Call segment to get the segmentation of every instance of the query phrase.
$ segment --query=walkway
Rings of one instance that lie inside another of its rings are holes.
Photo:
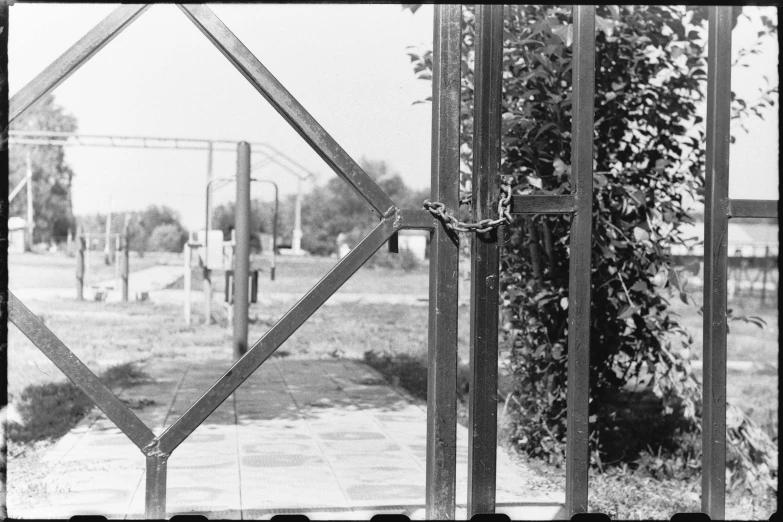
[[[278,513],[302,513],[313,519],[368,519],[376,513],[403,513],[414,519],[424,519],[426,407],[401,390],[387,384],[373,369],[349,360],[295,360],[271,358],[198,428],[173,454],[168,463],[168,518],[176,514],[202,514],[210,518],[267,519]],[[22,510],[9,506],[9,518],[65,518],[79,514],[97,514],[115,518],[142,518],[144,505],[144,459],[140,452],[105,417],[93,423],[79,425],[50,449],[45,458],[55,470],[43,481],[34,508]],[[228,360],[190,362],[173,360],[146,368],[153,381],[130,388],[121,396],[136,408],[138,416],[158,433],[181,415],[227,369]],[[550,519],[562,517],[563,493],[554,493],[551,486],[498,451],[498,511],[516,519]],[[466,518],[467,431],[458,427],[458,518]]]

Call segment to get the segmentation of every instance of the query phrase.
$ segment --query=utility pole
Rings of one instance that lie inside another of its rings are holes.
[[[211,322],[212,294],[211,271],[208,258],[209,248],[208,239],[212,223],[209,195],[210,182],[213,175],[213,144],[209,141],[207,160],[207,180],[206,203],[207,216],[206,217],[206,227],[203,246],[204,250],[203,286],[205,299],[205,324],[210,326]]]
[[[251,152],[250,145],[246,142],[239,142],[237,152],[237,176],[235,214],[236,243],[233,269],[234,275],[234,334],[234,360],[241,358],[247,351],[248,347],[249,267],[250,250],[249,246],[250,234],[250,165]]]
[[[34,222],[34,215],[33,196],[32,163],[30,150],[28,147],[26,155],[27,201],[27,220],[28,232],[26,249],[31,252],[33,243],[33,234],[35,225]]]
[[[300,177],[298,180],[298,189],[295,202],[295,206],[294,227],[292,237],[292,247],[291,249],[293,254],[298,255],[301,253],[301,240],[302,236],[301,221],[301,210],[302,188],[302,181]]]
[[[106,223],[105,240],[104,257],[104,261],[105,265],[110,266],[111,264],[111,231],[112,201],[110,196],[108,207]]]

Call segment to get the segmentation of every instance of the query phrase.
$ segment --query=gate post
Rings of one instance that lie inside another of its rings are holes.
[[[76,234],[77,242],[77,264],[76,266],[77,300],[82,301],[84,300],[83,292],[85,269],[85,239],[83,235],[81,226],[78,226]]]
[[[714,520],[725,519],[726,425],[727,333],[727,239],[729,192],[729,170],[732,6],[709,6],[708,24],[708,67],[706,135],[704,267],[703,346],[702,482],[702,511]]]
[[[191,326],[191,249],[189,242],[186,242],[183,248],[184,268],[184,310],[185,322],[187,326]]]
[[[205,300],[205,324],[210,325],[212,321],[212,281],[211,283],[212,271],[209,262],[209,234],[212,225],[210,199],[210,183],[212,179],[213,155],[213,143],[209,142],[208,148],[207,165],[206,211],[204,246],[203,288]]]
[[[570,518],[576,514],[587,512],[587,485],[590,460],[588,444],[590,395],[590,334],[591,264],[593,225],[593,125],[595,106],[595,5],[574,5],[573,100],[573,107],[571,113],[571,182],[575,190],[576,208],[571,221],[571,234],[569,243],[568,292],[568,382],[566,393],[566,516]]]
[[[123,228],[122,236],[123,252],[122,260],[123,258],[122,275],[122,302],[128,302],[129,298],[129,231],[127,221]]]
[[[495,512],[497,443],[498,322],[499,290],[499,230],[495,229],[489,232],[473,234],[471,245],[471,276],[470,355],[467,516]],[[503,4],[476,5],[475,61],[474,76],[475,96],[474,115],[472,199],[473,203],[473,221],[498,218],[497,208],[501,152],[502,69],[503,49]]]
[[[456,467],[456,389],[458,298],[458,235],[440,223],[434,228],[431,245],[429,298],[426,482],[425,497],[427,519],[455,519]],[[461,80],[461,4],[440,5],[435,6],[433,51],[432,142],[431,198],[444,204],[447,208],[456,209],[459,205],[459,167]]]
[[[237,149],[237,184],[235,214],[236,243],[234,259],[234,330],[233,339],[235,360],[239,359],[246,353],[248,346],[248,309],[249,305],[248,286],[249,275],[250,207],[250,171],[251,151],[248,142],[239,142]]]

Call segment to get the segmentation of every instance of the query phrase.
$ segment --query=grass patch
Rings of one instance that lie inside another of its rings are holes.
[[[42,440],[53,440],[62,437],[89,413],[94,406],[86,394],[70,381],[52,382],[27,386],[22,392],[16,405],[21,422],[8,421],[7,436],[10,441],[23,444],[31,443]],[[134,363],[125,363],[110,367],[101,374],[100,379],[108,387],[114,391],[143,382],[148,377]]]

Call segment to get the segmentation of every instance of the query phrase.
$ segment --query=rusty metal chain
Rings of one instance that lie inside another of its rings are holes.
[[[462,222],[440,202],[432,202],[428,200],[424,200],[424,209],[429,211],[432,215],[443,222],[448,229],[460,232],[470,232],[485,233],[497,228],[501,225],[512,221],[512,217],[510,212],[512,192],[511,179],[507,179],[506,184],[501,186],[504,196],[498,201],[498,218],[493,220],[491,219],[484,219],[476,223]],[[472,200],[472,196],[460,197],[459,204],[470,204]]]

